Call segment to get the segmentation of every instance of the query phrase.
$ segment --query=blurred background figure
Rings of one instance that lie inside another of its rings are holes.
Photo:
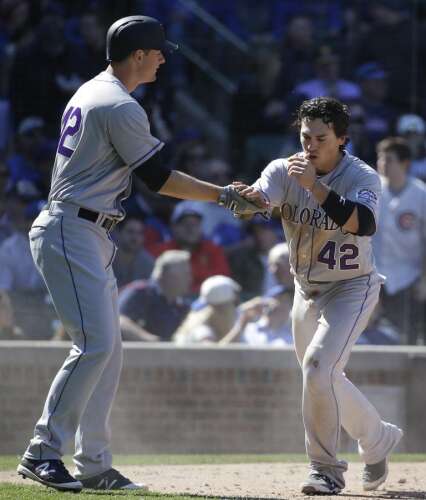
[[[359,154],[362,159],[368,163],[374,163],[375,159],[375,149],[377,142],[390,134],[392,125],[396,117],[396,113],[392,106],[387,100],[388,94],[388,75],[378,63],[374,62],[369,62],[358,67],[355,74],[361,88],[361,96],[356,104],[362,108],[363,118],[363,146],[362,151],[355,151],[355,154]]]
[[[9,296],[5,291],[0,291],[0,340],[19,340],[24,338],[22,330],[15,324],[15,316],[12,304]]]
[[[196,343],[215,343],[221,341],[229,332],[235,324],[238,314],[238,309],[241,288],[237,282],[226,276],[216,275],[205,280],[201,285],[200,294],[201,307],[191,310],[180,327],[177,330],[173,337],[174,341],[180,345]]]
[[[278,347],[280,346],[293,344],[291,318],[291,312],[293,301],[293,293],[288,289],[280,284],[271,289],[266,296],[255,298],[241,305],[239,309],[240,314],[236,323],[233,328],[221,343],[226,344],[232,342],[238,342],[252,346],[271,345]]]
[[[228,253],[229,261],[231,268],[231,276],[242,286],[242,298],[245,300],[266,293],[276,282],[268,266],[268,254],[272,247],[282,240],[282,232],[279,222],[275,220],[267,221],[263,219],[259,216],[255,216],[252,220],[247,223],[247,229],[248,237],[239,244],[233,247]]]
[[[218,245],[227,248],[241,241],[245,235],[242,221],[234,216],[230,211],[219,205],[214,203],[206,203],[194,201],[189,202],[187,201],[184,206],[191,207],[198,213],[202,214],[201,228],[204,236]],[[223,159],[218,157],[213,157],[205,160],[198,174],[199,178],[208,182],[223,186],[230,184],[232,180],[231,176],[232,172],[230,164]]]
[[[33,197],[46,199],[48,194],[48,186],[50,179],[50,175],[51,161],[53,157],[53,148],[46,136],[44,132],[45,122],[40,116],[30,116],[23,119],[18,126],[15,142],[15,148],[5,160],[9,173],[10,179],[13,184],[25,185],[26,192]]]
[[[54,317],[54,312],[52,306],[47,300],[47,289],[33,261],[28,236],[28,232],[34,218],[40,208],[31,196],[27,194],[21,183],[17,185],[11,185],[6,194],[7,213],[13,229],[11,235],[3,240],[0,246],[0,290],[9,296],[14,311],[17,324],[21,329],[25,337],[33,339],[49,339],[52,334],[52,321]]]
[[[378,271],[386,276],[382,297],[384,313],[399,330],[405,343],[425,343],[426,270],[426,187],[422,182],[408,175],[411,159],[411,152],[406,140],[396,137],[384,139],[377,146],[378,159],[377,166],[382,179],[383,193],[378,229],[373,239],[373,245]]]
[[[340,77],[340,60],[338,54],[334,52],[331,46],[323,45],[317,49],[315,61],[315,74],[313,78],[300,83],[294,88],[293,92],[298,95],[300,100],[309,99],[319,96],[331,96],[348,103],[356,101],[360,98],[361,94],[360,88],[355,82],[346,80]]]
[[[277,285],[281,285],[291,292],[294,290],[294,278],[292,274],[289,259],[289,248],[287,242],[285,242],[275,244],[269,251],[268,256],[268,262],[269,270],[273,277]],[[268,289],[266,293],[270,292]]]
[[[149,278],[153,269],[155,259],[144,248],[144,225],[142,221],[136,218],[131,217],[127,217],[122,223],[118,225],[117,232],[118,241],[119,245],[115,257],[113,255],[113,267],[119,289],[125,285],[133,281],[147,279]]]
[[[382,300],[380,298],[371,316],[367,326],[363,333],[361,334],[356,343],[358,344],[371,345],[396,345],[401,344],[401,338],[400,333],[397,329],[384,314]]]
[[[189,310],[191,285],[191,274],[190,253],[180,250],[170,250],[163,253],[156,259],[151,279],[146,281],[138,280],[127,285],[119,294],[120,323],[123,340],[158,341],[169,341],[177,328]]]
[[[413,114],[403,114],[398,119],[396,128],[399,136],[403,137],[407,142],[411,152],[411,157],[412,159],[409,174],[420,179],[424,182],[426,182],[426,128],[424,119],[421,116]]]
[[[203,215],[201,211],[189,201],[183,201],[176,205],[171,218],[171,225],[172,239],[168,242],[157,245],[152,248],[152,252],[156,257],[165,251],[174,249],[185,250],[189,252],[191,256],[192,284],[192,293],[198,294],[201,284],[207,277],[219,274],[228,275],[230,274],[228,262],[223,249],[208,239],[204,238],[202,230],[202,221]]]

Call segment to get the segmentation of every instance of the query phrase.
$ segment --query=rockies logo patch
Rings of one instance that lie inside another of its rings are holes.
[[[369,203],[373,205],[376,205],[378,200],[376,193],[368,189],[362,189],[357,192],[357,199]]]
[[[416,223],[416,214],[412,212],[402,212],[397,219],[399,227],[403,230],[408,230],[413,229]]]

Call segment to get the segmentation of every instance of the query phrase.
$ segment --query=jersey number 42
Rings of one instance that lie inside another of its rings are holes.
[[[72,106],[67,109],[62,121],[63,125],[59,142],[58,147],[58,152],[69,159],[72,155],[75,150],[64,145],[65,141],[68,136],[72,137],[77,133],[80,128],[82,116],[81,112],[81,108]]]
[[[329,270],[335,270],[337,263],[340,270],[345,270],[358,269],[360,264],[352,262],[358,257],[359,253],[358,246],[351,244],[342,244],[337,250],[337,242],[329,240],[319,252],[317,260],[322,263],[327,264]]]

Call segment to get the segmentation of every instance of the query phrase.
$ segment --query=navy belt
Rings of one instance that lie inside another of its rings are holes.
[[[102,213],[98,212],[82,207],[78,207],[75,205],[65,203],[67,202],[63,202],[52,200],[47,203],[43,209],[49,210],[57,204],[61,204],[68,208],[71,207],[73,208],[72,212],[80,218],[87,220],[96,224],[103,228],[108,232],[112,231],[119,221],[119,219],[109,217]]]
[[[77,213],[77,217],[96,223],[101,215],[99,212],[94,211],[81,207],[80,207]],[[110,231],[116,226],[117,222],[116,220],[111,218],[105,217],[103,221],[99,225],[105,229],[105,230]]]

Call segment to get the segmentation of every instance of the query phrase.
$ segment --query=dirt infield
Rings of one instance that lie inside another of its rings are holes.
[[[291,464],[263,463],[259,464],[192,465],[136,466],[123,466],[119,469],[134,480],[146,483],[152,491],[167,494],[180,494],[226,498],[273,499],[308,498],[300,494],[299,484],[306,478],[307,464]],[[346,475],[347,486],[340,496],[346,499],[375,498],[426,499],[426,463],[391,463],[389,476],[384,488],[368,494],[362,491],[360,480],[362,464],[358,463],[351,464]],[[28,484],[13,472],[9,472],[0,472],[0,482],[10,482]]]

